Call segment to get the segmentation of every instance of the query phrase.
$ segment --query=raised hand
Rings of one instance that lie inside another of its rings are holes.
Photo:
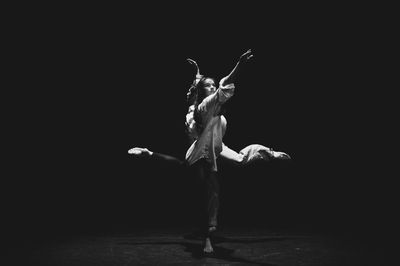
[[[197,64],[193,59],[187,58],[187,61],[191,64],[196,66],[197,68]]]
[[[192,60],[194,59],[187,58],[187,61],[192,65],[196,67],[196,72],[197,70],[196,76],[200,76],[200,71],[198,66],[196,62],[197,61]]]
[[[240,56],[240,60],[238,61],[242,62],[245,62],[252,58],[253,56],[251,49],[248,50],[243,54]]]

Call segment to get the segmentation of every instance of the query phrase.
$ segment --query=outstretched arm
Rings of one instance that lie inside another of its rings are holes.
[[[250,49],[241,55],[237,63],[232,71],[225,77],[221,80],[222,87],[228,84],[233,83],[240,69],[242,64],[246,62],[251,58],[253,57],[253,55],[251,49]]]
[[[187,101],[190,102],[193,100],[194,96],[194,91],[198,83],[203,76],[200,73],[199,67],[198,67],[197,63],[193,60],[189,58],[187,60],[190,64],[196,68],[196,74],[195,78],[192,83],[187,93]]]

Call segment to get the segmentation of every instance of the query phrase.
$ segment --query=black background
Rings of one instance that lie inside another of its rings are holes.
[[[290,6],[275,8],[256,6],[217,7],[197,6],[160,6],[155,7],[134,7],[127,13],[75,8],[73,13],[54,11],[48,16],[34,18],[35,23],[22,22],[22,40],[15,43],[19,56],[15,61],[23,74],[18,76],[11,119],[11,171],[5,178],[6,212],[12,234],[43,236],[47,235],[125,231],[164,226],[182,226],[193,223],[195,213],[190,200],[190,177],[173,167],[129,156],[126,151],[136,145],[183,158],[187,148],[184,126],[186,110],[186,93],[195,72],[185,59],[191,58],[197,61],[203,74],[220,79],[231,71],[240,55],[251,47],[254,56],[238,76],[235,95],[227,105],[228,127],[224,142],[236,151],[251,143],[258,143],[289,153],[293,159],[290,163],[259,165],[239,168],[221,163],[221,226],[259,226],[355,235],[384,236],[391,219],[390,175],[376,162],[382,137],[378,137],[375,109],[378,99],[375,73],[370,70],[373,21],[373,16],[365,18],[360,8],[309,6]]]

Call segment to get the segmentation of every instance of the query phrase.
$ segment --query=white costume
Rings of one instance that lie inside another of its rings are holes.
[[[200,135],[198,135],[194,118],[194,105],[191,105],[186,116],[186,124],[189,137],[193,142],[186,153],[186,159],[190,166],[200,159],[205,158],[212,166],[212,171],[218,171],[217,166],[216,159],[220,156],[238,163],[245,164],[255,160],[268,160],[273,152],[270,148],[257,144],[253,144],[246,147],[238,153],[226,146],[222,141],[224,135],[226,130],[227,122],[225,117],[219,114],[222,106],[234,93],[235,84],[222,85],[223,80],[221,80],[218,88],[215,92],[204,99],[198,106],[198,111],[203,122],[204,128]]]

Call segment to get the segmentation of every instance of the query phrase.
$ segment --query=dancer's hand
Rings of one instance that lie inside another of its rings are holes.
[[[240,57],[239,61],[241,62],[245,62],[251,59],[253,56],[251,49],[247,50],[244,54],[243,53]]]
[[[275,159],[287,160],[291,160],[291,157],[287,154],[283,152],[277,151],[272,151],[272,157]]]
[[[241,55],[233,70],[225,77],[222,79],[221,80],[222,87],[228,84],[233,83],[236,78],[236,76],[243,62],[246,62],[253,57],[253,55],[251,49],[250,49],[245,52],[245,53]]]
[[[197,61],[192,60],[194,59],[187,58],[187,61],[191,64],[195,66],[196,66],[197,69],[198,67],[198,66],[196,62]]]
[[[187,61],[192,65],[196,67],[196,70],[197,74],[196,72],[196,76],[198,79],[201,75],[200,76],[200,71],[197,63],[193,59],[187,58]]]

